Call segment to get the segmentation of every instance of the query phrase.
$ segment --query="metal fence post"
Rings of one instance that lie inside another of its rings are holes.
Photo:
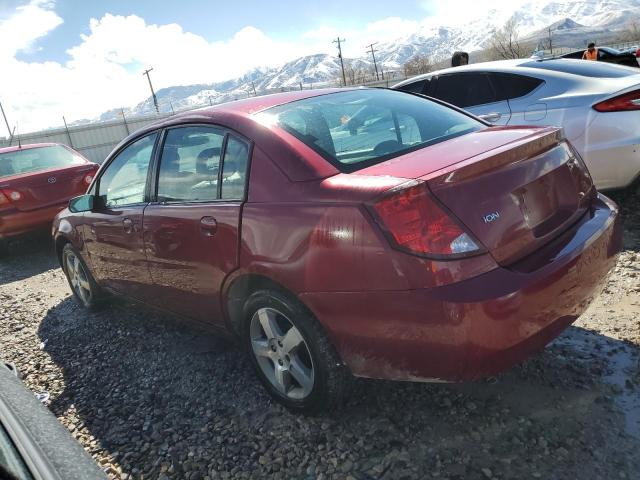
[[[73,149],[74,147],[70,133],[65,117],[63,115],[63,120],[65,127],[66,132],[68,137],[69,143],[69,147],[70,145]]]
[[[127,136],[131,134],[130,133],[129,128],[127,123],[125,114],[123,108],[121,108],[121,113],[123,120]]]

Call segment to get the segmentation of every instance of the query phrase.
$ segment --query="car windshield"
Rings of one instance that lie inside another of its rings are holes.
[[[266,124],[276,124],[303,142],[343,171],[352,171],[458,136],[484,128],[482,123],[460,112],[419,96],[401,92],[379,89],[362,89],[319,96],[292,102],[266,110],[258,115]]]
[[[33,478],[28,471],[23,461],[19,455],[13,443],[7,434],[4,428],[0,424],[0,478],[7,478],[11,480],[30,480]]]
[[[579,60],[567,59],[558,59],[556,60],[532,61],[521,64],[522,67],[541,69],[567,73],[586,77],[601,78],[620,78],[635,75],[640,75],[640,72],[635,68],[601,62],[587,62]]]
[[[56,168],[61,168],[80,164],[84,163],[84,159],[70,150],[59,145],[45,147],[27,148],[16,150],[10,152],[0,153],[0,178],[27,173],[29,173]]]

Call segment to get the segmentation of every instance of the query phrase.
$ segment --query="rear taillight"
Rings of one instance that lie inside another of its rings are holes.
[[[640,110],[640,90],[636,90],[604,101],[596,104],[592,107],[599,112],[612,112],[625,111]]]
[[[91,174],[87,174],[83,179],[84,183],[88,186],[90,185],[93,179],[93,175]]]
[[[12,207],[12,203],[19,201],[23,198],[21,193],[15,190],[4,189],[0,191],[0,208]]]
[[[480,247],[469,234],[464,231],[462,227],[433,200],[425,183],[413,183],[412,185],[387,195],[373,205],[373,209],[381,226],[394,246],[410,253],[433,258],[454,258],[460,256],[465,256],[480,252]]]

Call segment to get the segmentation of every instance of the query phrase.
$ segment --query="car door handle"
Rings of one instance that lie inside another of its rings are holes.
[[[134,226],[133,221],[129,218],[124,218],[122,222],[123,226],[123,229],[125,233],[129,234],[133,232],[133,228]]]
[[[215,218],[210,216],[206,216],[201,218],[200,223],[201,233],[206,236],[212,236],[216,234],[217,228],[217,222]]]
[[[502,116],[502,114],[497,112],[492,112],[487,114],[479,115],[479,118],[491,123],[494,123],[500,120]]]

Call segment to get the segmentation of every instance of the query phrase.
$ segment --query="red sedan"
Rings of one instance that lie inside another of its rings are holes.
[[[298,92],[261,97],[182,114],[148,127],[124,140],[103,164],[87,195],[74,199],[54,223],[55,242],[60,260],[77,300],[88,309],[97,306],[108,290],[242,339],[265,389],[288,407],[303,412],[323,408],[341,398],[351,375],[395,380],[462,381],[500,372],[545,346],[576,319],[600,291],[622,245],[616,205],[596,191],[583,161],[557,128],[492,127],[462,111],[410,93],[377,89],[349,89]]]
[[[43,228],[50,228],[52,220],[58,212],[67,206],[70,199],[86,192],[98,168],[97,164],[91,163],[78,153],[64,145],[49,143],[0,148],[0,251],[6,247],[6,240],[12,237]]]

